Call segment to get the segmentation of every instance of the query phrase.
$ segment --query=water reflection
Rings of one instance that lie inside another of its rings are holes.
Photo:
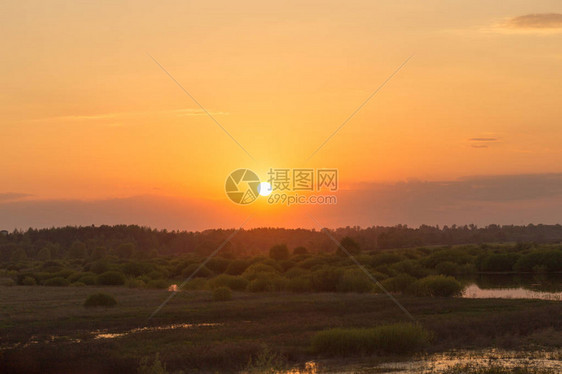
[[[558,301],[562,300],[562,277],[559,275],[547,275],[543,274],[531,275],[511,275],[494,274],[490,275],[481,275],[475,278],[462,280],[466,285],[462,296],[466,298],[513,298],[534,299],[553,300]]]
[[[215,323],[200,323],[188,324],[185,323],[181,324],[174,324],[158,326],[145,327],[141,327],[119,332],[110,332],[108,329],[91,331],[86,333],[95,339],[113,339],[122,337],[131,334],[143,332],[149,332],[182,329],[205,327],[221,326],[223,324]],[[0,351],[7,349],[14,349],[20,347],[29,347],[30,345],[42,343],[65,342],[81,343],[84,339],[69,337],[71,336],[63,336],[51,335],[40,337],[36,335],[32,335],[26,343],[0,344]]]
[[[109,333],[107,330],[99,330],[91,332],[95,339],[111,339],[120,337],[125,336],[131,334],[142,332],[147,332],[171,330],[178,329],[185,329],[197,327],[209,327],[223,325],[216,323],[209,323],[187,324],[175,324],[159,326],[147,327],[134,328],[124,332]]]
[[[496,367],[500,367],[505,371],[519,367],[549,369],[553,372],[562,372],[562,363],[561,358],[562,354],[560,350],[551,352],[543,351],[509,351],[494,349],[475,351],[460,350],[422,356],[407,361],[383,363],[376,365],[367,365],[359,362],[343,365],[327,362],[307,362],[304,367],[294,368],[282,374],[305,374],[366,373],[395,373],[399,374],[414,373],[424,374],[435,373],[441,373],[454,367],[461,368],[466,365],[473,367],[487,368],[492,364]],[[458,370],[454,372],[463,373]]]

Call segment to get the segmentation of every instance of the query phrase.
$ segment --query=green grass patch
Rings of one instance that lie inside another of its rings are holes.
[[[84,303],[84,307],[90,308],[93,307],[114,307],[117,303],[116,299],[112,296],[108,294],[102,293],[97,293],[89,296]]]
[[[354,328],[350,329],[336,328],[318,332],[312,339],[312,348],[314,352],[336,356],[345,356],[363,354],[383,353],[400,354],[410,353],[421,350],[430,343],[431,333],[420,325],[405,323],[397,323],[399,324],[385,325],[369,328]]]

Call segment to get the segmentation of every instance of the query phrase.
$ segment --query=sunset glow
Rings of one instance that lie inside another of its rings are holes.
[[[242,167],[264,172],[276,164],[285,167],[329,167],[341,170],[341,188],[350,191],[365,183],[394,183],[408,181],[449,182],[472,176],[528,175],[560,172],[562,131],[559,100],[562,95],[559,70],[562,58],[560,25],[556,16],[517,18],[531,12],[525,2],[496,3],[480,8],[473,2],[359,1],[348,4],[332,1],[294,2],[275,4],[255,1],[196,3],[176,1],[165,11],[144,0],[131,5],[121,1],[101,9],[89,3],[22,1],[4,5],[2,27],[11,37],[2,39],[2,99],[0,103],[1,193],[22,195],[15,200],[61,200],[92,201],[147,196],[194,200],[221,216],[232,208],[224,195],[223,180],[230,171]],[[308,161],[309,156],[410,55],[412,59],[355,116]],[[220,127],[153,62],[151,55],[253,156],[252,160]],[[532,13],[562,11],[557,1],[533,2]],[[237,226],[236,218],[215,224]],[[347,225],[347,220],[333,220],[333,224]],[[380,222],[361,220],[363,226]],[[533,217],[520,217],[525,223]]]

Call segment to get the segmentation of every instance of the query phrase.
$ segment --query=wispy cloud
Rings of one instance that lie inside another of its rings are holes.
[[[190,116],[209,115],[200,109],[192,108],[194,109],[179,109],[172,112],[176,112],[178,116]],[[227,115],[230,113],[226,112],[216,111],[218,112],[209,112],[210,114],[215,115]]]
[[[558,13],[545,13],[541,14],[530,14],[513,17],[501,20],[488,27],[482,28],[482,30],[480,31],[510,34],[549,34],[562,33],[562,14]]]
[[[482,136],[478,137],[468,138],[469,145],[470,147],[478,149],[485,149],[489,148],[489,146],[500,141],[501,140],[497,137],[493,136]]]
[[[562,28],[562,14],[556,13],[548,13],[546,14],[531,14],[515,17],[507,21],[505,25],[508,27],[520,29],[558,29]]]
[[[474,137],[476,138],[471,138],[468,140],[475,142],[495,142],[499,141],[499,139],[494,137]]]
[[[113,121],[130,117],[153,115],[170,115],[178,117],[195,116],[203,116],[208,115],[203,110],[196,108],[184,108],[180,109],[165,110],[149,111],[123,112],[90,114],[77,114],[54,116],[30,120],[34,122],[58,121],[62,122],[85,121],[100,121],[111,120]],[[228,115],[228,112],[216,111],[211,111],[211,115]]]

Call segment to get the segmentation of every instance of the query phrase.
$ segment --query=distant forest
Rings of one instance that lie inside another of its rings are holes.
[[[122,258],[134,257],[147,258],[164,255],[175,255],[190,254],[205,255],[216,249],[234,230],[213,229],[200,232],[158,230],[134,225],[107,226],[68,227],[7,232],[3,230],[0,236],[0,262],[15,261],[26,258],[72,258],[99,257],[112,254]],[[562,225],[530,225],[525,226],[507,226],[491,225],[480,228],[474,225],[460,226],[423,226],[412,228],[402,225],[387,227],[376,226],[367,228],[351,227],[340,228],[328,231],[338,240],[348,236],[358,244],[360,249],[369,251],[383,249],[443,245],[496,243],[500,242],[525,243],[562,243]],[[239,231],[221,251],[222,257],[235,256],[250,256],[266,254],[273,245],[284,244],[291,250],[297,247],[305,247],[308,252],[332,252],[336,250],[336,246],[326,234],[318,230],[298,229],[259,228]]]

